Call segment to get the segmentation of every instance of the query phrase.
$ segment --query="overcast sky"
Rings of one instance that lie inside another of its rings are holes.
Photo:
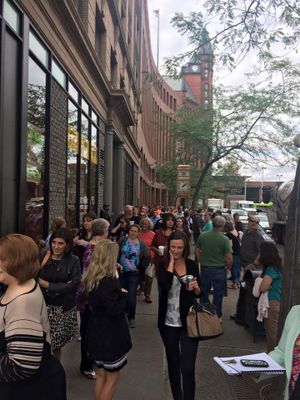
[[[156,63],[157,55],[157,19],[153,11],[159,8],[160,12],[160,29],[159,52],[159,64],[161,69],[165,57],[169,57],[185,51],[187,48],[187,43],[184,37],[178,34],[174,28],[170,24],[171,19],[178,11],[187,14],[193,11],[200,11],[203,0],[148,0],[149,21],[152,44],[153,57]],[[294,179],[296,167],[270,168],[263,171],[259,168],[251,170],[247,168],[247,175],[251,176],[250,180],[261,180],[263,174],[263,179],[273,181]],[[214,82],[231,85],[238,85],[245,81],[244,73],[251,68],[251,64],[248,59],[245,63],[240,66],[239,69],[230,74],[226,71],[214,70]],[[240,172],[245,175],[245,169]]]

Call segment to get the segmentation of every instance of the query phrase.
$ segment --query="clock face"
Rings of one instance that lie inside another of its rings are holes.
[[[198,72],[199,70],[199,65],[192,65],[191,68],[193,72]]]
[[[186,182],[179,182],[178,185],[179,190],[183,191],[187,191],[189,188],[189,184]]]

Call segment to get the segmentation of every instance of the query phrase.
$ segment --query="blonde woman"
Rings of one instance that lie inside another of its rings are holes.
[[[117,277],[116,268],[119,249],[117,244],[109,240],[103,240],[96,245],[92,254],[91,263],[83,280],[88,294],[88,302],[91,308],[91,312],[87,336],[87,345],[89,354],[98,368],[95,385],[95,400],[111,400],[115,391],[121,369],[127,364],[127,354],[132,346],[128,325],[125,316],[125,312],[127,305],[127,290],[121,289]]]

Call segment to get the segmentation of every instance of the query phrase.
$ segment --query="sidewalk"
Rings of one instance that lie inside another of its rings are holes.
[[[251,379],[244,379],[233,377],[228,377],[213,361],[213,356],[232,356],[265,351],[266,346],[265,339],[260,337],[253,343],[252,336],[245,328],[237,325],[230,319],[230,315],[234,314],[238,291],[228,289],[228,297],[224,298],[224,312],[223,317],[224,335],[215,339],[199,342],[199,348],[196,369],[196,399],[215,400],[234,400],[239,399],[258,400],[262,398],[259,393],[260,386],[255,384]],[[145,304],[142,296],[138,296],[138,301],[136,323],[136,329],[131,329],[133,348],[128,357],[128,365],[122,370],[119,385],[114,400],[172,400],[167,376],[164,352],[156,324],[157,316],[157,291],[155,284],[153,290],[153,304]],[[93,400],[93,382],[86,379],[79,372],[80,342],[74,342],[66,347],[63,352],[63,363],[66,370],[68,382],[68,400]]]
[[[140,399],[151,400],[162,400],[164,387],[164,351],[158,331],[157,326],[157,288],[155,283],[153,290],[153,304],[145,304],[143,296],[137,296],[137,303],[136,328],[130,330],[132,338],[133,347],[128,356],[128,365],[121,372],[120,380],[114,400],[136,400]],[[63,361],[67,376],[68,400],[93,400],[93,381],[90,381],[81,375],[79,371],[80,355],[80,342],[76,341],[63,348]]]

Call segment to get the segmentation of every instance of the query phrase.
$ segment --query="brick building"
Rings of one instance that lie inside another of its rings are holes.
[[[174,120],[177,109],[184,105],[188,110],[201,106],[208,108],[212,103],[213,57],[212,49],[209,44],[200,49],[198,55],[181,69],[181,79],[176,80],[159,74],[152,55],[148,19],[148,11],[146,6],[142,15],[142,34],[141,43],[142,47],[141,54],[141,78],[143,83],[141,93],[142,112],[139,116],[138,127],[138,143],[141,153],[139,198],[141,204],[150,204],[175,205],[175,199],[169,198],[166,190],[155,173],[154,168],[156,162],[163,163],[172,157],[172,145],[169,129],[170,125]]]
[[[165,150],[169,139],[168,126],[176,109],[184,103],[194,105],[210,101],[212,67],[211,54],[201,53],[198,61],[186,64],[181,85],[177,88],[168,83],[157,73],[152,57],[146,0],[0,0],[1,47],[0,68],[0,234],[16,231],[27,233],[35,238],[47,235],[49,222],[54,216],[63,215],[70,227],[79,225],[82,215],[88,210],[93,210],[98,214],[103,204],[108,204],[113,213],[118,213],[126,203],[139,204],[171,203],[162,184],[158,182],[153,169],[156,160],[162,162],[172,155]],[[152,75],[154,79],[145,79]]]

